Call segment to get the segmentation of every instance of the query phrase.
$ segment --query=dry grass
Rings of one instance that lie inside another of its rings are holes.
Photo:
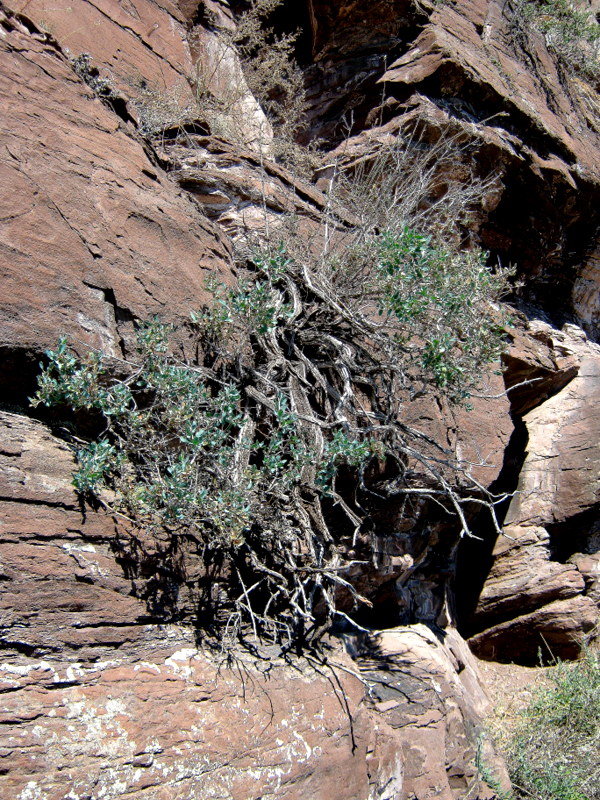
[[[554,667],[528,668],[511,665],[482,665],[482,672],[495,704],[494,716],[491,721],[491,734],[504,753],[513,785],[513,793],[499,795],[505,800],[600,800],[600,659],[598,653],[587,649],[580,661],[574,663],[558,662]]]

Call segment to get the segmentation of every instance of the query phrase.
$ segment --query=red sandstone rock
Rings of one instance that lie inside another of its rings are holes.
[[[33,34],[12,18],[2,17],[7,30],[0,42],[0,77],[4,116],[11,123],[0,130],[0,147],[3,154],[0,179],[2,294],[0,305],[2,349],[31,349],[37,352],[54,345],[62,333],[74,340],[121,355],[121,341],[131,334],[131,320],[157,313],[166,318],[180,317],[203,303],[205,277],[217,270],[226,273],[227,249],[218,231],[199,212],[196,206],[167,180],[126,126],[92,94],[76,75],[62,53],[46,37]]]
[[[491,797],[475,775],[474,749],[485,702],[465,646],[451,629],[442,645],[423,625],[382,633],[378,650],[362,655],[358,664],[373,686],[370,700],[352,675],[357,666],[336,651],[334,671],[294,670],[276,661],[265,674],[263,664],[242,658],[230,670],[196,649],[191,627],[175,625],[140,598],[152,576],[139,577],[116,548],[123,534],[106,514],[82,513],[70,487],[71,455],[41,424],[3,413],[0,450],[0,620],[4,653],[0,737],[0,798],[48,798],[201,798],[310,800],[463,798],[468,791]],[[205,274],[227,270],[227,245],[189,196],[178,191],[143,148],[133,127],[100,103],[74,72],[52,36],[74,55],[84,51],[123,95],[135,99],[144,80],[151,98],[187,109],[196,55],[219,89],[240,74],[237,65],[208,52],[215,37],[197,29],[196,52],[185,42],[185,25],[196,21],[197,2],[75,2],[60,8],[43,0],[12,2],[53,35],[41,35],[24,19],[1,15],[0,78],[9,124],[0,130],[2,153],[2,340],[5,376],[19,378],[15,350],[42,350],[63,333],[118,354],[127,343],[133,319],[157,312],[174,319],[202,303]],[[344,145],[353,158],[365,159],[410,117],[453,126],[482,144],[483,161],[503,171],[502,196],[488,196],[479,226],[491,247],[526,253],[524,273],[545,284],[561,262],[553,250],[564,228],[540,225],[545,213],[573,226],[588,211],[597,177],[597,122],[583,82],[561,80],[540,38],[535,43],[536,70],[526,70],[506,29],[500,3],[465,2],[460,10],[445,4],[310,0],[314,50],[322,76],[311,83],[314,128],[329,132],[345,110],[357,109],[355,123],[378,126]],[[566,565],[552,560],[547,537],[572,535],[565,523],[597,508],[597,352],[572,330],[563,336],[542,327],[517,340],[509,363],[512,377],[542,377],[538,392],[513,392],[513,408],[525,416],[531,442],[518,495],[510,511],[515,541],[500,538],[480,601],[480,621],[488,627],[470,641],[483,657],[531,661],[546,642],[554,654],[571,656],[596,619],[596,553],[575,553]],[[314,222],[322,212],[323,197],[276,167],[230,144],[198,137],[190,151],[165,148],[178,180],[228,232],[265,227],[265,204],[270,222],[291,210]],[[487,484],[498,475],[510,426],[506,398],[477,402],[474,414],[448,422],[435,410],[412,407],[413,417],[471,462],[489,462],[477,476]],[[433,598],[446,592],[447,571],[434,562],[411,586],[419,617],[445,624]],[[574,309],[593,332],[597,276],[592,258],[575,283]],[[532,221],[525,213],[516,232],[501,203],[520,194],[538,216]],[[404,570],[411,555],[393,550],[388,577]],[[387,63],[390,36],[402,43],[403,55]],[[184,620],[191,609],[182,583],[178,608]],[[501,117],[485,121],[499,111],[510,116],[510,133]],[[557,541],[566,554],[574,550],[568,542]],[[381,98],[389,84],[397,96]]]
[[[580,362],[578,374],[560,392],[523,417],[528,430],[527,457],[521,471],[518,490],[511,504],[506,521],[510,525],[546,525],[560,523],[600,503],[600,347],[587,341],[579,329],[570,326],[561,334],[555,334],[558,342],[562,341],[577,357]],[[548,328],[542,324],[538,326],[548,332]]]
[[[433,797],[454,800],[472,795],[482,800],[496,796],[482,781],[475,765],[477,740],[482,731],[482,721],[489,708],[489,701],[479,681],[473,656],[459,635],[451,627],[436,637],[424,624],[378,632],[369,651],[358,655],[358,663],[370,689],[371,697],[377,701],[375,708],[396,733],[402,749],[404,768],[403,797],[423,799]],[[491,753],[490,766],[502,786],[509,787],[509,782],[502,763]]]
[[[381,740],[382,724],[371,730],[368,711],[360,705],[362,690],[360,682],[341,671],[316,672],[306,665],[300,670],[273,663],[271,673],[260,671],[260,665],[239,658],[233,670],[190,647],[169,647],[166,642],[138,659],[124,659],[116,649],[110,659],[86,664],[23,659],[20,664],[0,663],[0,680],[2,684],[0,750],[6,768],[0,778],[0,796],[4,799],[29,796],[57,800],[68,797],[115,798],[126,796],[164,800],[218,797],[241,800],[249,798],[343,800],[349,796],[365,799],[384,788],[392,778],[401,785],[401,767],[389,751],[389,739]],[[367,771],[366,746],[375,748],[370,761],[372,772]]]
[[[128,96],[138,96],[142,84],[163,98],[163,104],[170,99],[179,102],[182,108],[193,100],[189,82],[194,70],[186,36],[186,17],[177,4],[168,0],[129,0],[117,4],[109,0],[95,0],[91,2],[76,0],[67,4],[50,3],[45,0],[11,0],[7,4],[10,9],[31,18],[41,30],[50,33],[73,58],[85,52],[92,57],[92,64],[100,69],[101,77],[105,78]]]
[[[6,767],[0,775],[0,799],[31,795],[60,800],[72,794],[79,798],[152,797],[170,799],[217,796],[232,800],[254,797],[288,800],[321,800],[426,798],[439,789],[448,800],[460,800],[465,787],[479,786],[473,760],[485,701],[464,642],[450,630],[442,646],[424,625],[385,632],[358,662],[372,692],[367,700],[364,686],[353,675],[358,667],[335,646],[324,667],[313,661],[260,661],[242,653],[232,660],[211,657],[194,647],[192,627],[164,623],[150,615],[145,603],[133,596],[121,553],[115,551],[116,525],[108,515],[88,510],[83,517],[70,484],[73,455],[41,423],[3,412],[0,416],[0,497],[7,498],[0,506],[0,634],[4,653],[0,665],[0,751]]]
[[[579,355],[569,344],[569,337],[555,330],[542,326],[537,330],[530,330],[517,326],[509,332],[511,343],[507,351],[503,356],[504,378],[510,399],[512,413],[523,415],[555,394],[565,386],[578,374],[581,364]]]
[[[542,375],[542,383],[556,393],[523,417],[528,436],[516,494],[511,501],[506,520],[506,537],[499,537],[493,549],[491,568],[480,593],[474,624],[481,632],[469,641],[481,657],[511,661],[524,657],[534,664],[538,648],[549,649],[558,657],[568,657],[577,652],[586,635],[597,623],[600,613],[593,575],[593,560],[598,544],[594,536],[594,521],[600,501],[600,348],[586,340],[580,329],[567,326],[564,332],[554,332],[544,323],[533,323],[528,355],[521,344],[517,357],[509,356],[509,367],[517,365],[518,374]],[[541,365],[540,348],[543,342],[547,349],[546,357],[561,353],[561,361],[555,360],[555,373],[549,370],[550,362]],[[559,391],[555,390],[564,380],[564,365],[576,375]],[[533,389],[528,398],[524,393],[518,402],[532,403]],[[588,557],[582,554],[563,563],[572,554],[581,552],[587,546]]]
[[[494,660],[532,665],[558,658],[576,658],[580,652],[583,640],[596,626],[598,618],[598,606],[591,598],[580,595],[568,599],[557,600],[521,616],[516,616],[475,635],[469,639],[469,644],[476,655],[487,660]]]
[[[481,592],[477,609],[477,622],[489,628],[499,621],[522,615],[529,610],[537,608],[555,600],[576,596],[584,591],[585,583],[580,572],[572,565],[568,565],[549,560],[548,546],[550,537],[543,528],[527,527],[506,527],[504,533],[512,539],[500,537],[494,551],[494,564]]]

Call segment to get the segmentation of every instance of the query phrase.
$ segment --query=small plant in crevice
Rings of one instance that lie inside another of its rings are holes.
[[[190,96],[189,87],[185,81],[168,89],[162,88],[139,77],[130,77],[128,81],[130,85],[139,128],[142,135],[151,138],[160,135],[165,129],[176,128],[184,125],[188,122],[200,118],[199,109]]]
[[[71,64],[73,69],[80,79],[86,83],[99,99],[121,118],[127,122],[131,119],[127,108],[127,104],[126,100],[116,88],[111,80],[106,77],[102,77],[99,69],[93,65],[91,55],[85,52],[71,59]]]
[[[201,558],[217,554],[228,560],[232,577],[229,589],[232,626],[248,625],[256,634],[288,644],[317,638],[341,612],[335,602],[341,588],[359,604],[366,603],[347,576],[353,562],[348,554],[365,519],[365,507],[375,497],[430,498],[457,519],[462,536],[470,534],[466,508],[476,503],[488,507],[494,519],[495,498],[470,476],[471,465],[423,432],[403,422],[404,405],[423,393],[465,403],[480,378],[480,370],[502,347],[501,319],[490,302],[505,290],[506,275],[488,270],[480,253],[451,251],[391,219],[389,229],[357,233],[354,240],[302,260],[294,254],[294,236],[278,246],[256,252],[240,268],[239,282],[233,288],[212,281],[213,304],[195,313],[187,329],[196,338],[198,357],[188,361],[175,356],[174,330],[154,319],[138,326],[136,357],[120,365],[118,378],[112,363],[96,351],[78,359],[64,339],[48,356],[33,403],[102,413],[106,428],[97,440],[80,446],[74,484],[84,497],[92,495],[148,532],[194,541]],[[324,513],[323,502],[336,505],[349,521],[347,527],[331,527]]]
[[[107,78],[101,77],[100,72],[97,67],[93,66],[90,54],[84,52],[72,59],[71,64],[76,74],[100,97],[107,99],[111,99],[116,96],[111,81]]]

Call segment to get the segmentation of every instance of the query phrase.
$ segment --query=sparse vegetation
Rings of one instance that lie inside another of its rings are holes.
[[[248,9],[238,17],[236,30],[231,39],[240,56],[246,79],[251,92],[258,99],[274,127],[275,134],[284,141],[293,140],[305,127],[306,96],[303,77],[295,59],[294,48],[299,32],[280,36],[266,23],[275,10],[284,4],[285,0],[252,0]]]
[[[566,68],[579,72],[593,79],[600,77],[600,27],[592,10],[583,8],[570,0],[519,0],[515,8],[514,23],[518,29],[524,21],[530,24],[544,35],[548,48],[554,52]]]
[[[206,50],[206,60],[199,59],[196,66],[192,101],[186,91],[165,90],[142,81],[132,82],[143,133],[151,137],[160,136],[164,129],[182,126],[191,122],[200,122],[213,134],[247,146],[255,147],[299,173],[310,174],[317,164],[314,152],[315,143],[300,145],[298,141],[306,126],[306,98],[302,72],[295,61],[294,50],[297,33],[279,35],[268,24],[269,17],[287,0],[251,0],[245,10],[237,16],[234,28],[220,26],[217,16],[208,12],[214,26],[214,35],[207,49],[204,40],[201,45]],[[251,106],[256,100],[269,122],[262,127]],[[222,81],[222,75],[227,75],[227,82]]]
[[[600,659],[597,652],[586,649],[580,661],[573,663],[559,662],[546,674],[547,684],[537,689],[529,705],[522,711],[516,724],[506,728],[506,722],[499,734],[499,743],[503,749],[513,784],[513,793],[500,793],[502,800],[598,800],[600,795]],[[483,764],[482,775],[494,787],[494,776]]]
[[[189,89],[186,84],[182,84],[178,87],[173,87],[168,91],[162,90],[143,79],[131,79],[130,83],[141,134],[150,138],[161,134],[165,129],[182,126],[187,122],[198,119],[200,109],[190,96]]]
[[[92,64],[92,60],[89,54],[84,52],[72,59],[71,63],[75,72],[92,90],[95,94],[109,104],[113,103],[120,98],[111,81],[107,78],[100,75],[99,69]]]

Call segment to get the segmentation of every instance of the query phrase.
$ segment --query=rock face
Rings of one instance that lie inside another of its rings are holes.
[[[499,0],[444,3],[391,0],[366,4],[347,0],[309,0],[315,33],[313,62],[308,74],[314,132],[341,141],[349,123],[354,134],[376,140],[387,124],[438,114],[437,126],[458,131],[481,146],[476,160],[478,174],[492,171],[499,175],[499,184],[480,233],[483,245],[498,254],[504,263],[517,263],[527,283],[527,292],[561,323],[573,310],[591,333],[595,313],[592,300],[597,296],[597,271],[589,255],[596,248],[596,198],[599,176],[597,153],[600,142],[598,94],[580,78],[559,66],[546,48],[542,34],[529,31],[517,9]],[[575,298],[568,301],[575,280]],[[352,137],[342,148],[352,148]]]
[[[432,796],[450,800],[455,797],[493,798],[496,794],[481,781],[476,765],[476,751],[478,742],[469,726],[475,723],[477,738],[482,735],[483,730],[479,722],[488,710],[489,702],[479,681],[473,658],[464,642],[454,629],[449,628],[437,636],[424,624],[401,628],[394,628],[378,633],[362,651],[359,644],[355,656],[375,702],[375,709],[392,728],[399,743],[404,763],[403,796],[422,798]],[[489,758],[488,765],[502,785],[509,785],[502,763],[491,754],[486,754]]]
[[[132,321],[157,313],[169,320],[203,304],[205,277],[217,271],[227,275],[228,249],[219,231],[200,213],[194,202],[179,192],[145,151],[134,129],[101,103],[76,74],[53,40],[14,18],[3,15],[3,36],[0,42],[0,77],[5,119],[11,123],[0,130],[2,227],[1,233],[3,294],[0,302],[3,396],[10,402],[17,400],[17,389],[31,392],[31,384],[19,386],[32,376],[28,354],[34,353],[33,368],[37,369],[37,355],[65,334],[78,342],[121,356],[132,331]]]
[[[131,0],[115,5],[108,0],[87,3],[76,0],[68,6],[51,5],[43,0],[16,0],[8,4],[15,13],[24,13],[37,24],[41,31],[50,34],[73,58],[87,52],[92,58],[92,63],[101,69],[100,77],[108,79],[129,97],[145,87],[166,98],[172,96],[182,109],[192,101],[192,94],[189,81],[195,70],[186,36],[186,16],[176,2],[153,2],[149,0]]]
[[[487,702],[470,652],[453,624],[458,621],[474,652],[485,658],[533,663],[540,648],[557,656],[576,657],[582,637],[597,624],[600,599],[600,501],[598,295],[597,242],[600,126],[597,95],[582,78],[557,65],[540,35],[528,30],[504,1],[443,3],[426,0],[308,0],[292,4],[273,22],[282,34],[302,25],[298,47],[310,103],[308,136],[323,136],[326,153],[315,186],[270,160],[271,126],[246,84],[240,64],[224,36],[238,4],[219,0],[74,0],[68,6],[41,0],[13,0],[0,8],[0,87],[4,116],[0,131],[0,402],[11,410],[0,413],[0,799],[8,800],[225,798],[229,800],[416,800],[496,797],[477,771],[477,749]],[[214,274],[229,282],[231,242],[274,231],[290,213],[309,239],[317,235],[327,201],[322,191],[335,165],[364,164],[402,130],[434,139],[445,130],[465,144],[464,174],[489,178],[488,191],[464,235],[517,265],[524,284],[504,377],[490,375],[470,414],[426,403],[408,404],[406,423],[417,426],[471,465],[479,482],[511,497],[502,508],[505,535],[498,538],[476,520],[482,540],[462,543],[455,570],[456,529],[431,517],[414,522],[391,507],[377,543],[378,563],[350,577],[375,603],[368,634],[328,642],[329,658],[256,658],[247,653],[226,661],[197,642],[192,589],[205,567],[182,551],[182,569],[170,569],[159,543],[137,540],[123,522],[81,505],[71,486],[72,451],[27,408],[42,351],[66,333],[75,345],[127,357],[135,322],[154,314],[177,322],[206,301],[205,278]],[[497,778],[506,782],[501,762],[484,752]]]
[[[473,624],[480,631],[470,640],[474,649],[481,657],[536,663],[539,649],[561,657],[569,657],[577,652],[586,633],[593,629],[598,619],[598,605],[594,590],[596,578],[595,554],[598,550],[597,525],[600,497],[600,416],[598,410],[600,383],[600,348],[588,341],[579,329],[568,327],[562,335],[541,322],[530,326],[538,344],[546,342],[546,352],[542,358],[530,355],[530,370],[523,370],[528,357],[522,352],[512,357],[521,375],[528,374],[549,385],[542,365],[552,353],[560,353],[555,372],[554,395],[522,417],[527,435],[526,449],[515,494],[511,501],[505,521],[505,536],[497,539],[492,551],[492,564],[479,598]],[[574,372],[575,376],[561,389],[565,376]],[[519,405],[526,401],[521,393],[516,399]]]
[[[481,786],[473,763],[478,732],[486,702],[465,644],[453,630],[443,635],[443,644],[423,625],[384,632],[367,646],[349,648],[358,656],[357,665],[335,645],[326,664],[314,659],[293,662],[256,660],[244,653],[233,661],[198,650],[191,625],[162,622],[133,591],[113,520],[106,513],[83,512],[70,485],[73,456],[42,424],[18,415],[1,413],[0,458],[2,599],[0,609],[2,656],[0,667],[0,751],[5,764],[0,780],[0,797],[88,798],[149,797],[155,798],[226,797],[235,800],[262,798],[333,800],[412,797],[460,798],[464,789]]]

